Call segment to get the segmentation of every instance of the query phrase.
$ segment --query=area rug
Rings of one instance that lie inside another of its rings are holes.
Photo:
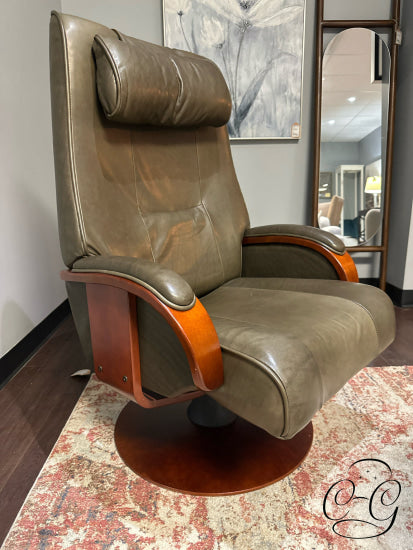
[[[366,368],[350,381],[314,418],[314,444],[304,463],[290,476],[267,488],[240,495],[223,497],[200,497],[181,494],[152,485],[133,474],[121,461],[114,446],[113,431],[115,420],[126,402],[124,398],[92,377],[24,504],[3,546],[7,550],[33,549],[162,550],[180,549],[195,550],[265,550],[377,549],[406,550],[413,547],[412,484],[412,367]]]

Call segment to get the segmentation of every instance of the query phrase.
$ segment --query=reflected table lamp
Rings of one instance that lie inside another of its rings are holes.
[[[381,185],[381,176],[371,176],[367,177],[365,187],[365,193],[373,194],[374,204],[373,202],[374,207],[380,207]]]

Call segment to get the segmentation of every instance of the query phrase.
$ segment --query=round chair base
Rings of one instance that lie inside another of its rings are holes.
[[[153,409],[144,409],[131,402],[123,410],[119,416],[115,429],[115,442],[120,456],[129,468],[144,479],[157,485],[184,493],[207,496],[236,494],[250,491],[267,486],[285,477],[297,468],[309,452],[312,443],[313,433],[311,422],[291,440],[276,439],[263,430],[240,418],[228,426],[216,428],[205,428],[194,425],[186,415],[187,403],[181,403]]]

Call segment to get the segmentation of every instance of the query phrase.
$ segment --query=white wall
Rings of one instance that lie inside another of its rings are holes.
[[[65,299],[64,285],[59,279],[59,271],[62,267],[57,231],[51,128],[48,50],[48,34],[49,14],[52,9],[61,9],[60,0],[14,0],[1,2],[0,33],[1,84],[0,89],[0,246],[1,256],[0,279],[0,356],[5,354]]]
[[[412,203],[412,207],[410,219],[410,227],[408,241],[408,245],[407,249],[406,258],[404,278],[403,289],[409,289],[413,290],[413,201]]]
[[[63,13],[80,16],[116,29],[128,35],[134,36],[157,44],[163,44],[162,9],[162,0],[61,0]]]

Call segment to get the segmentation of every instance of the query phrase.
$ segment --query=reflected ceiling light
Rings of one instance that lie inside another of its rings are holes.
[[[356,98],[355,96],[350,96],[352,97],[349,97],[348,96],[347,101],[351,103],[355,102]]]
[[[334,125],[335,124],[335,120],[332,119],[328,121],[329,126],[330,125]]]

